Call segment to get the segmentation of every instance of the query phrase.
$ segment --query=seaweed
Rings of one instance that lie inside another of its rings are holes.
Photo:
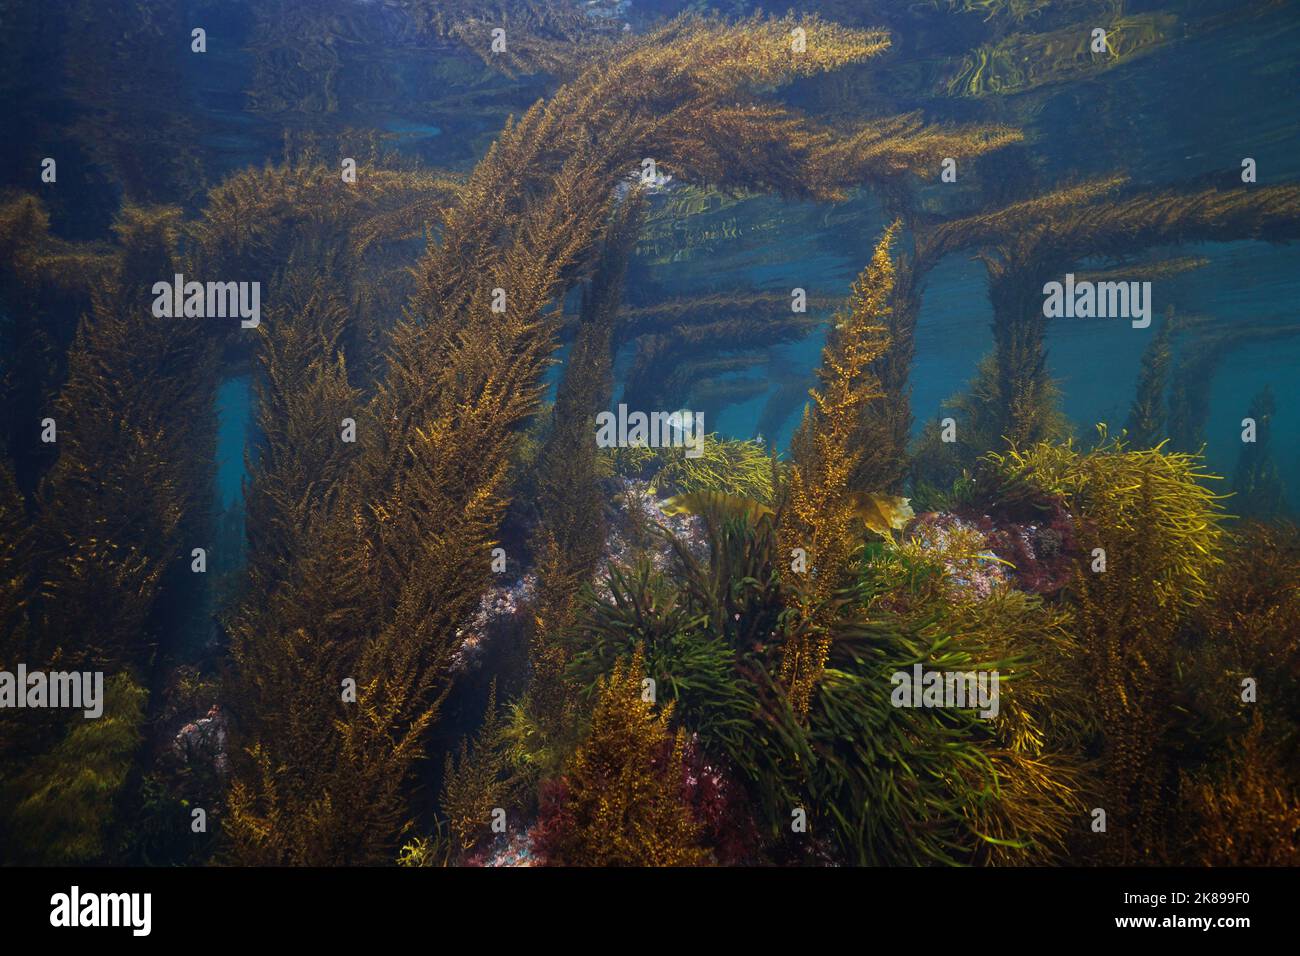
[[[11,864],[44,865],[77,865],[102,859],[111,853],[110,834],[116,803],[132,765],[132,759],[141,737],[147,691],[136,684],[127,673],[116,674],[105,683],[102,718],[70,724],[65,737],[1,784],[10,829],[6,862]]]
[[[612,343],[616,330],[628,255],[636,237],[643,210],[642,197],[633,194],[620,206],[607,230],[604,247],[591,284],[585,289],[580,328],[559,385],[552,413],[553,424],[539,452],[535,483],[539,521],[532,541],[539,573],[540,595],[537,604],[537,640],[549,640],[571,622],[572,604],[580,584],[592,575],[605,541],[603,506],[598,481],[598,450],[593,439],[596,413],[609,405],[613,390]]]
[[[199,154],[205,122],[176,111],[176,14],[115,0],[101,18],[79,3],[45,21],[19,10],[19,28],[67,34],[51,65],[21,54],[0,67],[24,94],[60,78],[73,105],[70,122],[35,118],[52,98],[30,97],[19,128],[69,135],[97,199],[72,190],[0,196],[0,485],[0,665],[108,671],[105,720],[85,724],[41,707],[0,723],[0,840],[15,862],[467,866],[523,855],[556,865],[1169,863],[1269,865],[1295,863],[1300,739],[1297,529],[1285,523],[1270,388],[1249,403],[1257,438],[1243,447],[1228,505],[1202,463],[1209,381],[1233,347],[1295,335],[1296,325],[1274,318],[1232,327],[1170,308],[1149,336],[1123,436],[1076,443],[1048,363],[1041,284],[1069,268],[1086,281],[1170,278],[1204,265],[1189,243],[1296,239],[1300,189],[1216,175],[1156,187],[1121,175],[1054,182],[1031,154],[1048,86],[1094,76],[1164,45],[1183,24],[1217,29],[1220,14],[1123,11],[1106,0],[936,0],[878,5],[821,4],[862,29],[813,17],[675,18],[588,3],[275,0],[230,9],[254,123],[286,128],[282,155],[218,175]],[[927,421],[914,445],[910,379],[927,280],[957,253],[984,263],[995,346],[945,408],[961,425],[955,442]],[[646,408],[763,406],[755,439],[708,433],[701,449],[596,446],[591,430],[622,384],[622,401]],[[180,272],[260,281],[266,306],[257,330],[148,317],[151,284]],[[846,298],[809,289],[803,314],[771,277],[782,225],[809,225],[809,260],[834,261],[860,242],[862,213],[888,223]],[[222,378],[250,370],[255,401],[241,511],[214,515],[215,395]],[[912,668],[997,676],[998,708],[899,704],[890,686]],[[436,169],[360,117],[388,112],[399,85],[424,116],[452,115]],[[210,767],[192,766],[168,725],[218,695],[222,749]],[[719,286],[713,259],[733,242],[755,284]],[[812,391],[789,347],[827,333]],[[200,793],[214,832],[182,841],[189,799]],[[154,165],[136,135],[151,123],[170,158]],[[784,460],[775,440],[798,405],[803,416]],[[195,545],[211,550],[212,578],[189,572]],[[961,184],[932,185],[948,158],[962,162]],[[1088,834],[1089,809],[1110,814],[1107,835]],[[1107,26],[1107,52],[1089,49],[1090,23]],[[57,442],[34,439],[44,417],[56,419]],[[116,85],[123,57],[147,64]]]
[[[494,811],[508,808],[522,780],[512,767],[506,720],[497,708],[496,683],[494,679],[489,690],[484,721],[475,735],[472,748],[468,739],[462,739],[459,760],[454,760],[451,753],[447,754],[440,801],[441,808],[447,815],[450,829],[457,839],[462,852],[472,849],[489,832]]]
[[[1300,863],[1300,803],[1294,781],[1288,778],[1286,758],[1265,738],[1262,719],[1257,716],[1250,729],[1218,772],[1182,773],[1181,788],[1186,796],[1182,808],[1189,820],[1185,833],[1189,855],[1196,864],[1204,866],[1294,866]]]
[[[989,294],[994,312],[995,368],[980,370],[983,378],[975,390],[989,393],[994,421],[966,427],[980,436],[984,451],[1000,447],[1000,437],[1019,444],[1063,438],[1044,346],[1045,319],[1042,306],[1042,283],[1087,257],[1123,257],[1152,246],[1208,240],[1255,239],[1278,241],[1293,236],[1300,219],[1300,190],[1293,186],[1266,187],[1256,190],[1194,189],[1141,193],[1100,201],[1122,185],[1122,177],[1110,177],[1059,189],[1042,196],[935,226],[918,241],[918,257],[930,263],[959,249],[981,249],[989,279]]]
[[[60,15],[64,83],[77,106],[65,133],[81,146],[104,193],[111,196],[121,189],[127,201],[135,204],[192,203],[202,194],[208,179],[199,144],[203,131],[192,104],[180,99],[187,43],[167,42],[169,38],[188,37],[190,26],[181,9],[160,7],[137,0],[67,3]],[[98,169],[112,171],[106,177]]]
[[[1233,481],[1234,510],[1240,517],[1262,519],[1275,518],[1287,513],[1284,488],[1272,454],[1272,430],[1276,404],[1271,388],[1266,387],[1251,400],[1248,415],[1255,427],[1254,440],[1243,444]]]
[[[234,859],[245,862],[366,862],[392,859],[410,817],[404,785],[448,688],[457,632],[488,583],[490,549],[508,501],[507,479],[520,426],[538,409],[542,373],[554,349],[553,324],[545,309],[589,264],[614,188],[647,152],[707,180],[806,194],[812,189],[794,173],[807,165],[807,152],[789,124],[726,123],[743,89],[871,56],[884,46],[880,37],[806,21],[818,53],[793,64],[782,52],[789,21],[751,20],[739,25],[689,19],[628,43],[612,61],[586,73],[510,125],[464,183],[420,265],[407,313],[389,333],[382,379],[372,399],[357,409],[358,451],[332,506],[313,523],[308,550],[287,568],[273,600],[297,612],[269,614],[255,607],[234,650],[237,685],[258,696],[260,706],[245,710],[240,740],[248,755],[236,769],[227,831]],[[754,149],[766,162],[741,165],[706,145],[725,135],[728,149]],[[351,705],[323,689],[354,679],[358,698]],[[491,311],[494,287],[509,291],[506,314]],[[680,56],[688,68],[664,73],[657,65]]]
[[[991,45],[982,46],[963,58],[946,81],[946,92],[950,95],[974,96],[1007,95],[1049,84],[1071,81],[1120,64],[1149,53],[1168,41],[1179,21],[1175,16],[1161,12],[1116,17],[1104,22],[1106,51],[1098,55],[1091,46],[1093,23],[1078,23],[1047,33],[1010,35]]]
[[[1201,328],[1199,336],[1181,349],[1174,364],[1167,400],[1167,428],[1171,446],[1177,450],[1190,452],[1200,450],[1205,444],[1204,429],[1209,417],[1209,386],[1222,363],[1237,349],[1250,344],[1289,338],[1300,333],[1300,325],[1268,321],[1255,328],[1232,327],[1221,329]],[[1191,325],[1185,315],[1180,324],[1184,326]]]
[[[1125,439],[1133,448],[1150,448],[1158,446],[1165,439],[1165,396],[1169,368],[1172,358],[1170,339],[1176,325],[1172,306],[1167,309],[1163,320],[1143,353],[1136,392],[1125,428]]]
[[[628,658],[618,660],[607,677],[601,677],[589,732],[567,766],[563,777],[546,793],[536,841],[550,864],[665,866],[699,865],[708,859],[699,843],[700,828],[683,796],[684,734],[670,731],[671,704],[658,711],[643,690],[644,661],[639,647]]]
[[[718,382],[717,376],[749,369],[767,353],[752,350],[752,342],[761,341],[770,346],[800,340],[821,324],[821,320],[805,314],[790,313],[788,295],[781,310],[769,315],[756,308],[737,318],[719,317],[676,326],[637,337],[635,356],[626,374],[623,399],[631,407],[646,408],[683,405],[701,389],[701,383]]]
[[[530,683],[517,713],[530,722],[541,736],[555,740],[570,735],[575,716],[564,671],[568,660],[561,637],[572,624],[580,587],[593,575],[605,544],[604,504],[599,485],[598,450],[593,439],[595,416],[611,400],[613,347],[628,257],[645,209],[641,195],[633,193],[620,204],[606,230],[604,245],[591,282],[584,290],[579,332],[557,391],[550,430],[540,449],[533,477],[539,518],[529,540],[538,574],[538,593],[533,610]]]
[[[846,184],[889,188],[905,177],[933,177],[946,159],[961,161],[978,157],[1021,141],[1024,135],[1019,129],[1001,125],[948,125],[926,121],[920,111],[872,120],[827,146],[821,152],[821,161]]]
[[[688,457],[682,448],[651,448],[640,446],[611,449],[611,465],[616,475],[648,481],[651,492],[682,495],[700,492],[714,492],[748,498],[769,505],[775,496],[771,451],[760,442],[724,438],[715,432],[704,436],[700,456]]]
[[[192,321],[141,324],[137,317],[149,314],[149,289],[158,278],[178,270],[179,208],[125,206],[115,224],[117,244],[84,246],[51,239],[40,206],[18,199],[13,265],[32,306],[56,305],[60,309],[85,297],[85,308],[64,353],[42,367],[26,397],[41,403],[38,416],[16,434],[6,450],[27,466],[28,493],[15,483],[7,487],[6,519],[19,525],[11,541],[25,562],[21,576],[10,578],[1,659],[30,667],[99,670],[131,685],[132,694],[112,698],[130,728],[126,742],[106,731],[114,749],[104,757],[94,828],[72,853],[113,860],[118,850],[105,835],[133,760],[139,720],[126,714],[138,691],[142,708],[160,657],[176,650],[166,636],[172,615],[196,587],[181,569],[192,541],[205,540],[210,500],[217,338]],[[9,809],[45,806],[50,794],[37,771],[25,775],[26,766],[51,771],[70,747],[100,746],[54,709],[18,714],[4,740]],[[27,455],[37,433],[32,429],[46,418],[52,421],[55,455],[47,463]],[[17,340],[34,344],[43,337],[31,331],[39,312],[17,315]],[[75,261],[87,264],[86,272],[68,282],[56,273]],[[27,825],[6,813],[4,830]],[[54,325],[45,341],[52,347],[63,333]],[[105,595],[112,595],[113,614],[104,614]],[[64,853],[56,841],[48,852]]]
[[[107,242],[79,243],[63,240],[51,233],[49,212],[41,200],[29,194],[6,194],[0,208],[0,273],[3,309],[0,315],[0,394],[9,413],[0,429],[0,446],[12,457],[15,482],[24,495],[33,494],[41,474],[51,465],[57,448],[30,449],[25,424],[42,419],[67,375],[67,352],[78,329],[81,316],[90,307],[91,291],[101,287],[114,267],[116,254]]]
[[[782,553],[794,555],[797,548],[806,553],[810,574],[801,603],[811,611],[845,584],[855,546],[850,480],[864,450],[872,446],[872,435],[863,428],[863,406],[883,396],[869,366],[888,346],[883,322],[895,275],[889,251],[899,224],[886,228],[871,261],[854,284],[852,304],[829,334],[819,375],[823,389],[810,392],[813,400],[792,443],[787,517],[780,527]],[[829,638],[814,631],[802,631],[785,647],[781,676],[791,690],[795,713],[805,713],[829,651]]]
[[[711,617],[692,590],[682,588],[643,562],[625,572],[611,566],[604,597],[588,591],[582,618],[571,639],[573,650],[570,671],[586,699],[593,699],[599,690],[598,678],[610,672],[616,662],[638,650],[643,655],[645,674],[655,680],[657,695],[674,704],[676,714],[710,747],[724,742],[730,729],[749,718],[755,706],[735,672],[735,650],[726,635],[709,626]]]
[[[1011,481],[1026,480],[1045,491],[1060,495],[1077,520],[1082,556],[1071,589],[1085,685],[1097,689],[1097,715],[1103,740],[1104,789],[1102,802],[1115,833],[1101,851],[1107,860],[1128,863],[1166,860],[1169,835],[1162,816],[1170,798],[1168,779],[1172,756],[1168,738],[1176,671],[1175,635],[1194,609],[1211,598],[1213,570],[1222,563],[1222,498],[1207,490],[1198,457],[1164,450],[1130,450],[1101,431],[1101,443],[1088,453],[1046,443],[989,457]]]

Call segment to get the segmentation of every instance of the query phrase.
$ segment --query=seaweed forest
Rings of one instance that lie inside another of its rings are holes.
[[[1291,866],[1300,864],[1300,394],[1299,16],[1284,0],[827,0],[769,13],[750,3],[622,0],[0,0],[0,407],[0,863],[22,866]]]

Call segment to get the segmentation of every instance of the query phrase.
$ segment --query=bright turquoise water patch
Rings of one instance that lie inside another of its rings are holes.
[[[223,512],[238,504],[242,499],[243,482],[247,475],[245,448],[250,431],[252,415],[252,392],[250,375],[240,375],[225,380],[218,388],[216,399],[216,409],[218,421],[216,467],[216,488],[218,505]]]
[[[383,126],[387,131],[397,134],[400,140],[414,140],[427,139],[442,135],[442,129],[436,125],[402,121],[392,121]]]

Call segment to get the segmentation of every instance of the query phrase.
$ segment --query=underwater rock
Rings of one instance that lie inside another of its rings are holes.
[[[507,834],[499,834],[487,848],[466,859],[466,866],[497,867],[532,867],[544,865],[544,861],[540,856],[533,842],[533,827]]]
[[[687,512],[668,514],[668,499],[656,495],[647,481],[621,478],[616,480],[619,491],[613,498],[615,504],[600,564],[601,573],[597,575],[597,586],[603,593],[606,587],[604,570],[611,564],[630,567],[639,551],[643,551],[656,571],[668,571],[674,559],[672,545],[661,536],[648,533],[655,525],[662,526],[680,541],[694,557],[703,562],[708,561],[709,547],[703,519]]]
[[[1075,536],[1074,518],[1059,501],[1053,501],[1031,520],[1015,520],[996,513],[982,516],[977,523],[995,554],[1013,566],[1012,576],[1018,589],[1042,595],[1055,593],[1067,584],[1077,567],[1078,547]]]
[[[532,603],[537,591],[537,575],[530,572],[511,584],[489,588],[482,596],[478,608],[465,626],[457,630],[456,636],[459,643],[452,656],[451,669],[453,673],[464,673],[480,665],[491,639],[506,631],[516,632],[522,621],[521,613]]]
[[[1010,569],[1001,562],[984,530],[975,522],[953,514],[928,512],[914,519],[908,527],[904,538],[941,557],[947,572],[947,579],[959,592],[979,600],[987,597],[999,585],[1008,580]]]
[[[980,599],[987,596],[998,583],[1006,582],[1023,591],[1041,595],[1054,594],[1068,582],[1076,566],[1077,552],[1073,518],[1059,502],[1054,501],[1031,517],[996,512],[990,514],[924,513],[908,525],[906,536],[926,549],[943,554],[953,583]]]
[[[743,788],[724,767],[721,761],[703,752],[698,733],[692,733],[687,742],[683,762],[683,794],[703,832],[703,842],[714,851],[715,862],[721,865],[753,865],[761,859],[761,839]]]
[[[229,768],[229,757],[227,747],[227,722],[219,704],[213,704],[205,717],[184,725],[173,739],[173,751],[186,764],[202,763],[210,765],[219,777],[224,777]]]

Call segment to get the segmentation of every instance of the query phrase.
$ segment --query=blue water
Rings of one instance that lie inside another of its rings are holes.
[[[373,130],[389,135],[388,145],[429,166],[464,171],[482,154],[509,114],[517,115],[554,85],[547,78],[508,76],[453,47],[414,39],[397,6],[381,3],[344,4],[331,35],[278,35],[258,20],[259,2],[218,7],[188,2],[184,16],[208,29],[208,54],[179,56],[178,88],[154,91],[188,122],[209,184],[238,168],[280,160],[286,135]],[[1300,114],[1300,17],[1295,3],[1213,4],[1203,8],[1225,15],[1212,22],[1196,2],[1171,6],[1185,21],[1171,40],[1148,54],[1084,79],[1009,96],[967,99],[930,96],[920,101],[863,102],[863,114],[921,109],[934,118],[1001,120],[1026,130],[1025,154],[1045,186],[1120,170],[1138,185],[1167,187],[1215,172],[1232,175],[1245,155],[1257,160],[1260,185],[1300,180],[1297,119]],[[691,218],[691,229],[734,220],[735,236],[658,261],[634,257],[628,279],[629,296],[650,289],[675,296],[761,289],[784,295],[801,286],[812,296],[845,296],[884,226],[878,202],[864,193],[838,205],[784,202],[763,196]],[[1208,266],[1154,283],[1154,311],[1208,317],[1203,331],[1177,340],[1180,351],[1211,330],[1300,325],[1300,248],[1239,241],[1150,251],[1172,256],[1205,256]],[[930,273],[918,324],[910,393],[916,426],[941,414],[945,401],[963,389],[991,344],[991,316],[982,264],[956,255]],[[1227,349],[1208,387],[1212,405],[1205,432],[1210,468],[1231,476],[1240,447],[1240,422],[1253,396],[1267,384],[1278,398],[1272,445],[1293,502],[1300,494],[1300,333]],[[1127,414],[1143,349],[1156,329],[1134,330],[1122,321],[1057,320],[1047,334],[1049,369],[1062,390],[1062,407],[1081,436],[1102,420],[1118,431]],[[796,381],[811,387],[825,332],[816,332],[793,344],[752,343],[761,356],[744,378],[767,377],[766,394],[712,411],[707,427],[738,438],[754,437],[769,396]],[[238,500],[251,417],[247,378],[229,379],[221,388],[218,482],[222,508]],[[109,88],[76,110],[111,109],[122,116],[149,115],[135,97],[118,102]],[[952,37],[926,37],[932,48],[963,50],[977,18],[952,18]],[[682,4],[648,0],[618,7],[620,19],[679,9]],[[822,103],[815,81],[797,84],[786,96],[798,105]],[[890,71],[907,74],[907,42],[876,73],[887,88]],[[799,420],[795,408],[765,438],[783,448]],[[279,71],[277,96],[253,97],[269,65]],[[702,4],[736,16],[753,8],[746,2]],[[103,224],[116,200],[90,197]],[[983,173],[996,178],[1000,168],[994,156]],[[1136,3],[1130,13],[1156,8]]]
[[[251,381],[249,375],[239,375],[227,379],[219,386],[216,399],[216,409],[218,420],[216,471],[217,504],[223,512],[242,502],[244,480],[247,476],[245,449],[252,426],[253,404]]]
[[[416,123],[400,121],[391,121],[384,125],[386,131],[397,134],[400,140],[419,140],[426,139],[441,135],[441,129],[436,125],[424,123]]]
[[[1136,184],[1164,187],[1216,172],[1234,176],[1244,156],[1256,159],[1260,185],[1300,180],[1296,117],[1300,115],[1300,42],[1300,21],[1295,4],[1282,4],[1203,37],[1192,36],[1081,83],[1031,93],[1040,104],[1026,133],[1035,161],[1057,182],[1122,171]],[[1154,257],[1208,257],[1207,266],[1153,283],[1155,324],[1141,331],[1122,321],[1057,320],[1048,327],[1048,368],[1062,390],[1062,406],[1078,434],[1088,438],[1099,421],[1118,431],[1126,420],[1142,353],[1168,304],[1179,314],[1207,316],[1207,330],[1300,324],[1300,248],[1251,242],[1186,245],[1148,252]],[[822,225],[817,207],[790,205],[778,232],[762,244],[740,243],[707,261],[707,277],[687,279],[699,292],[756,285],[784,292],[797,285],[822,294],[846,294],[884,223],[871,203],[857,201],[853,228]],[[984,267],[980,263],[955,255],[930,273],[918,323],[911,386],[915,428],[939,415],[946,400],[963,389],[992,343]],[[1231,478],[1240,448],[1241,420],[1255,394],[1268,385],[1277,397],[1272,449],[1293,502],[1300,494],[1300,333],[1262,343],[1229,347],[1211,382],[1211,413],[1204,432],[1209,469]],[[816,333],[800,344],[773,349],[782,368],[800,368],[810,387],[824,337]],[[736,437],[752,437],[765,397],[727,408],[713,424]],[[794,413],[770,439],[786,444],[799,418]],[[774,199],[754,199],[754,217],[770,214]],[[1003,101],[1013,105],[1029,96],[1010,96]]]

